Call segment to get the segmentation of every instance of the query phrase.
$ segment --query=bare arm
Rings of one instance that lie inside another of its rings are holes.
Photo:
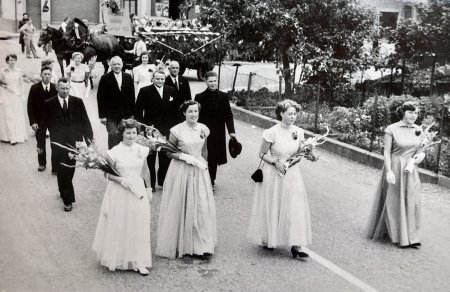
[[[205,142],[202,149],[201,155],[207,162],[208,158],[207,142],[207,138],[205,138]]]
[[[391,135],[387,133],[384,136],[384,162],[385,172],[387,173],[391,171],[392,171],[391,164],[391,158],[392,140],[393,140],[392,135]]]
[[[178,142],[178,140],[171,132],[169,136],[169,141],[172,145],[177,146]],[[179,152],[175,153],[168,153],[167,156],[172,159],[179,159],[179,158],[182,153],[183,152]]]
[[[285,174],[286,172],[286,167],[278,158],[274,158],[270,156],[267,155],[268,151],[269,151],[272,144],[273,143],[266,141],[264,138],[260,148],[259,155],[260,158],[267,163],[275,166],[275,167],[280,173]]]

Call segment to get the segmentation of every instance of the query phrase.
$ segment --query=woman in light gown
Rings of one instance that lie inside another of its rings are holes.
[[[90,73],[90,69],[88,65],[81,63],[84,57],[83,53],[77,52],[72,53],[72,59],[70,63],[66,69],[67,77],[70,81],[70,90],[69,94],[76,97],[83,99],[87,98],[89,93],[88,82]]]
[[[109,180],[102,204],[94,241],[93,248],[101,264],[113,271],[117,269],[133,269],[143,275],[149,275],[148,267],[152,266],[150,235],[150,208],[149,199],[141,172],[149,152],[148,148],[135,143],[138,125],[136,121],[132,119],[122,120],[118,128],[118,133],[123,138],[121,143],[106,152],[114,162],[121,177],[108,174],[104,175]]]
[[[133,68],[133,77],[135,85],[135,98],[137,98],[139,91],[142,87],[151,85],[152,84],[153,74],[156,70],[156,66],[153,64],[149,64],[150,53],[147,50],[140,55],[140,60],[141,64],[140,65]]]
[[[16,67],[17,56],[14,54],[8,54],[6,58],[7,67],[0,69],[0,81],[2,85],[0,89],[0,141],[8,142],[14,145],[17,143],[23,143],[28,139],[27,130],[27,126],[25,114],[22,84],[22,71]]]
[[[268,250],[272,250],[279,246],[290,246],[293,258],[299,257],[303,261],[310,256],[301,250],[301,246],[309,245],[312,240],[309,203],[299,165],[295,165],[287,169],[284,163],[287,159],[298,151],[304,140],[304,130],[294,125],[301,107],[295,102],[290,100],[285,100],[277,104],[276,111],[277,118],[282,122],[262,132],[263,139],[258,156],[265,162],[263,169],[263,182],[255,184],[254,199],[248,234],[250,240]]]
[[[384,144],[384,166],[375,193],[372,210],[369,220],[367,235],[371,239],[381,239],[388,238],[400,247],[412,247],[417,248],[421,245],[419,236],[421,199],[420,190],[421,186],[417,165],[424,159],[425,155],[420,149],[420,144],[424,133],[419,125],[414,124],[418,116],[418,109],[416,103],[406,102],[396,110],[403,119],[398,122],[390,125],[385,129]],[[409,161],[415,165],[411,171],[406,171]]]
[[[209,129],[203,124],[197,122],[200,108],[199,104],[195,101],[190,100],[183,103],[180,110],[186,116],[186,121],[174,126],[170,131],[169,141],[182,152],[169,155],[172,159],[164,183],[159,216],[156,255],[169,258],[182,257],[186,255],[194,256],[201,259],[208,259],[214,252],[217,240],[216,223],[216,212],[211,181],[207,170],[206,153],[206,140],[209,134]]]

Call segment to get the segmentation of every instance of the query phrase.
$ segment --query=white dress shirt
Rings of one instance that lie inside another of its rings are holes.
[[[49,92],[50,90],[50,83],[46,84],[45,85],[42,81],[41,83],[44,90],[45,91]]]
[[[160,95],[161,99],[163,98],[163,86],[159,87],[155,85],[155,87]]]
[[[59,93],[58,95],[58,99],[61,106],[62,109],[63,107],[64,100],[63,98],[59,96]],[[68,107],[69,101],[69,97],[68,95],[65,99],[67,104],[67,109]]]
[[[116,79],[119,89],[121,90],[122,82],[122,74],[120,71],[118,74],[114,72],[114,74],[113,72],[114,76]]]
[[[179,85],[178,76],[175,77],[175,78],[171,76],[173,83],[177,85],[177,91],[179,89]]]

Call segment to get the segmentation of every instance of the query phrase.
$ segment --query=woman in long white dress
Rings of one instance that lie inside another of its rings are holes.
[[[290,100],[286,100],[278,103],[276,110],[277,118],[282,122],[263,132],[263,141],[258,155],[265,163],[263,167],[263,182],[255,184],[254,199],[248,234],[250,240],[266,249],[271,250],[279,246],[286,246],[291,247],[291,252],[294,258],[306,259],[310,256],[301,250],[301,246],[309,245],[312,241],[309,204],[299,165],[286,168],[285,162],[291,156],[296,153],[304,140],[304,130],[294,125],[300,108],[298,104]]]
[[[118,132],[123,138],[121,143],[106,152],[113,161],[121,177],[108,174],[104,176],[109,180],[104,196],[94,240],[93,247],[101,264],[111,270],[120,269],[124,270],[131,269],[137,271],[142,275],[149,275],[148,267],[152,266],[150,234],[150,208],[149,199],[141,173],[142,168],[149,152],[148,148],[135,143],[138,125],[134,119],[122,120],[118,128]]]
[[[9,54],[6,58],[6,62],[8,66],[0,70],[0,80],[2,84],[2,87],[0,91],[0,141],[10,142],[13,146],[17,143],[23,143],[28,139],[27,130],[27,126],[25,114],[22,84],[22,71],[15,66],[18,57],[14,54]]]
[[[141,54],[140,59],[141,63],[140,65],[133,68],[133,77],[135,85],[135,98],[137,98],[139,91],[142,87],[151,85],[152,84],[153,74],[157,69],[155,65],[153,64],[149,64],[149,53],[150,52],[146,51]]]
[[[182,257],[186,255],[194,256],[201,259],[207,259],[213,254],[217,242],[216,219],[216,212],[212,187],[206,160],[206,140],[209,134],[209,129],[203,124],[197,122],[200,106],[198,102],[190,100],[183,103],[180,110],[186,116],[186,121],[174,126],[170,131],[169,141],[182,152],[169,155],[172,159],[164,183],[159,216],[156,255],[169,258]]]
[[[88,83],[90,73],[90,69],[88,65],[81,63],[84,57],[83,53],[77,52],[72,53],[72,60],[66,69],[67,77],[70,81],[70,95],[84,99],[87,97],[89,92]]]

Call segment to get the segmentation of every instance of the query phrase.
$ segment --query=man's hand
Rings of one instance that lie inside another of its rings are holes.
[[[37,146],[36,150],[38,154],[42,154],[43,153],[43,149],[38,147]]]
[[[232,133],[228,135],[231,137],[232,138],[236,138],[236,133]]]
[[[104,125],[106,125],[106,120],[107,122],[106,118],[100,118],[100,122]]]
[[[32,130],[36,132],[39,128],[38,124],[36,123],[35,123],[31,125],[31,128],[34,129]]]

